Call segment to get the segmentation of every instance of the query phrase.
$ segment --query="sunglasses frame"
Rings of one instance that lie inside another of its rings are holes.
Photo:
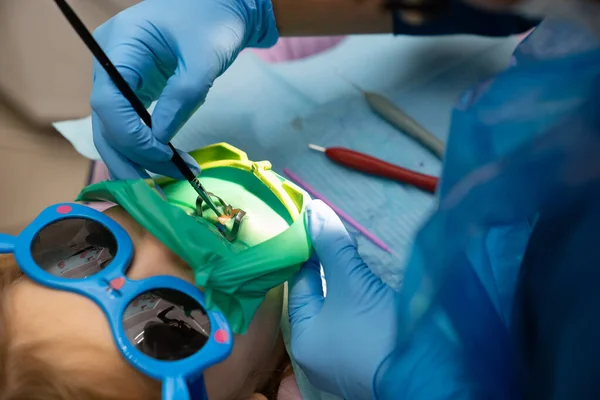
[[[24,274],[33,281],[49,288],[77,293],[95,302],[103,311],[110,325],[114,341],[122,355],[129,363],[144,374],[162,382],[162,400],[192,400],[192,391],[190,387],[194,388],[194,399],[201,383],[202,399],[206,398],[202,372],[207,368],[227,358],[232,351],[233,339],[228,322],[220,311],[206,309],[203,293],[195,286],[178,278],[167,276],[160,276],[137,280],[129,280],[125,274],[130,266],[134,250],[132,241],[128,233],[117,223],[109,217],[98,211],[84,205],[71,203],[61,203],[45,208],[17,237],[0,233],[0,253],[12,253]],[[184,359],[173,361],[161,361],[148,356],[136,348],[127,338],[122,320],[125,309],[137,296],[155,289],[172,289],[188,295],[204,308],[210,321],[210,336],[204,346],[197,353]],[[113,234],[117,243],[117,250],[112,262],[101,271],[89,277],[73,279],[54,276],[36,264],[31,253],[32,241],[42,229],[50,224],[65,219],[87,219],[101,224]]]

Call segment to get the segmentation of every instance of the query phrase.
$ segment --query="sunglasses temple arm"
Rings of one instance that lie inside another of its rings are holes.
[[[190,391],[187,383],[185,378],[181,377],[171,377],[163,380],[162,391],[162,400],[193,400],[190,395]]]
[[[14,250],[15,237],[10,235],[0,233],[0,254],[12,253]]]
[[[193,400],[208,400],[205,383],[203,374],[196,379],[189,382],[189,388],[193,396],[192,395]]]

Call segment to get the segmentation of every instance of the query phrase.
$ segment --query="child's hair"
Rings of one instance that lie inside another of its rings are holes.
[[[67,338],[44,342],[16,344],[8,316],[12,306],[8,294],[12,286],[24,278],[13,257],[8,255],[0,255],[0,400],[161,400],[161,384],[139,372],[120,357],[118,362],[115,366],[114,354],[108,354],[92,342],[71,341]],[[269,399],[275,399],[280,382],[286,377],[292,374],[290,361],[288,357],[273,374],[262,393]]]

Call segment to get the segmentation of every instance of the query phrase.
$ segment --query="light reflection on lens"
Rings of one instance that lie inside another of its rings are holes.
[[[85,278],[101,271],[113,260],[117,250],[117,243],[111,232],[103,225],[98,222],[83,218],[66,218],[47,225],[38,232],[33,239],[31,247],[31,254],[37,265],[53,275],[65,278]]]
[[[169,289],[160,289],[144,293],[136,297],[127,307],[123,316],[123,327],[130,342],[146,355],[159,360],[179,360],[191,356],[202,348],[210,336],[210,322],[205,310],[192,298],[178,291]]]

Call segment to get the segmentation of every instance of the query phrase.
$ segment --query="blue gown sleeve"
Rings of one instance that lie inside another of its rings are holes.
[[[419,26],[414,26],[404,23],[397,13],[393,13],[393,20],[394,34],[425,36],[440,35],[463,34],[469,34],[493,37],[500,37],[523,33],[536,26],[540,21],[528,19],[513,14],[489,12],[472,7],[464,3],[460,0],[453,0],[451,7],[445,14],[436,19]]]

